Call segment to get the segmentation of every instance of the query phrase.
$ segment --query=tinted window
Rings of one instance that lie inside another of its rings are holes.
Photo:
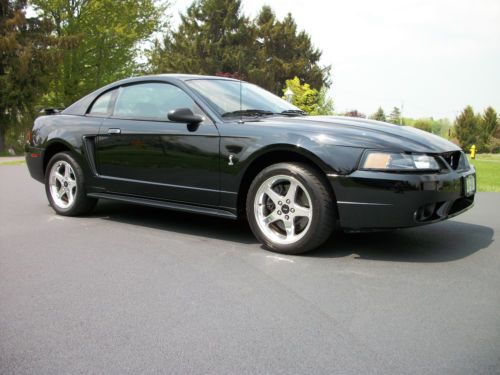
[[[168,120],[167,115],[170,110],[178,108],[189,108],[195,111],[195,103],[187,94],[180,89],[170,84],[158,83],[148,83],[126,86],[120,88],[113,115],[116,117],[129,118],[145,118],[163,120]]]
[[[244,82],[220,79],[194,79],[186,82],[195,90],[207,100],[222,115],[240,110],[255,109],[277,113],[284,111],[300,111],[297,107],[265,90],[255,85]]]
[[[96,100],[92,106],[91,111],[90,109],[89,114],[96,115],[107,115],[110,111],[110,107],[114,91],[114,90],[113,90],[102,95]]]

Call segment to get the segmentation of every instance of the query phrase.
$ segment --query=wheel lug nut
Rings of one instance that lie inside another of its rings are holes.
[[[292,208],[290,211],[293,213],[296,211]]]
[[[278,211],[277,214],[280,215],[283,213],[280,211]]]
[[[280,201],[279,200],[278,205],[282,205],[282,202]]]
[[[285,215],[285,219],[288,220],[289,220],[289,216],[287,215]]]
[[[286,203],[289,204],[290,202],[289,198],[288,200],[287,198]]]

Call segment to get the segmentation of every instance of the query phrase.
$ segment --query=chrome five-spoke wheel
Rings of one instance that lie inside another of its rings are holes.
[[[254,212],[257,224],[266,237],[273,242],[280,244],[290,244],[299,240],[306,234],[310,227],[313,210],[310,196],[303,184],[294,177],[286,175],[275,175],[264,181],[260,186],[255,197],[254,204]]]
[[[76,175],[70,164],[66,161],[60,160],[53,165],[50,171],[49,183],[50,185],[50,193],[53,201],[59,208],[66,209],[72,206],[74,203],[77,192],[77,186]]]
[[[336,215],[332,191],[321,172],[306,163],[294,162],[281,162],[266,167],[257,174],[250,185],[246,200],[246,208],[247,218],[252,231],[267,249],[286,254],[299,254],[317,247],[329,237],[335,227],[336,221]]]

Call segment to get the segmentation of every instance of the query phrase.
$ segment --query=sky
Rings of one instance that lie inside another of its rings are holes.
[[[421,117],[448,118],[453,120],[466,105],[472,105],[476,112],[483,111],[488,105],[500,112],[500,0],[306,0],[242,0],[244,14],[254,17],[263,5],[269,5],[280,19],[290,12],[300,28],[309,34],[315,46],[323,52],[321,64],[332,66],[332,85],[330,91],[337,114],[354,108],[370,116],[380,105],[388,114],[394,106],[403,107],[403,116],[416,118]],[[179,23],[178,13],[186,10],[193,0],[178,0],[172,4],[173,24]]]

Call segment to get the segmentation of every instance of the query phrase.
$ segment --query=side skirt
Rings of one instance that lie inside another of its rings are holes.
[[[88,193],[87,196],[102,199],[106,199],[147,206],[161,208],[207,215],[219,217],[236,220],[238,216],[228,211],[220,209],[186,204],[169,202],[152,199],[106,193]]]

